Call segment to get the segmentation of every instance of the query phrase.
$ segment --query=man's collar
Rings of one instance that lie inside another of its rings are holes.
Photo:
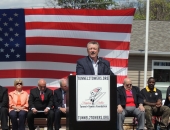
[[[62,89],[62,92],[63,94],[67,92]]]
[[[150,92],[151,91],[147,85],[146,88],[147,92]],[[153,91],[156,92],[156,88],[154,87]]]
[[[90,56],[88,56],[90,60],[90,61],[95,63],[93,59],[92,60]],[[97,62],[96,63],[100,62],[99,61],[98,57],[97,59]]]

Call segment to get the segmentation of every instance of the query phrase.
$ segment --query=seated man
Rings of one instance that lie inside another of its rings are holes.
[[[8,128],[8,111],[9,101],[8,92],[7,88],[0,86],[0,113],[1,127],[2,130],[7,130]]]
[[[166,106],[162,106],[162,92],[158,89],[154,87],[155,83],[155,79],[152,77],[151,76],[148,80],[148,86],[147,86],[141,90],[141,93],[144,99],[145,116],[146,120],[146,124],[147,130],[154,130],[154,127],[152,123],[152,118],[153,114],[155,116],[159,116],[163,117],[161,119],[162,124],[161,122],[160,126],[161,130],[166,130],[168,125],[169,117],[169,108]]]
[[[139,88],[135,86],[132,86],[132,83],[130,79],[129,78],[125,78],[124,81],[123,86],[118,87],[117,90],[117,118],[118,128],[119,130],[123,130],[123,125],[125,117],[126,116],[136,116],[138,121],[138,130],[142,130],[144,129],[145,117],[145,110],[143,106],[143,99],[140,92]]]
[[[55,130],[59,130],[59,128],[61,128],[60,122],[61,118],[61,117],[66,116],[66,92],[68,88],[67,85],[67,80],[65,79],[61,79],[60,82],[60,88],[54,91],[54,101],[55,115],[55,119],[54,124]]]
[[[46,88],[46,81],[42,79],[41,78],[38,82],[38,87],[31,90],[30,93],[28,104],[29,104],[29,109],[27,117],[27,119],[29,130],[35,130],[34,125],[34,117],[37,117],[42,118],[47,117],[47,129],[49,130],[53,130],[53,126],[54,114],[52,107],[53,107],[53,93],[51,89]]]

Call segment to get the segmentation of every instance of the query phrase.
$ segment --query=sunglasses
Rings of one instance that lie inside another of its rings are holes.
[[[22,85],[22,83],[16,83],[16,85]]]
[[[132,86],[132,84],[126,84],[127,88],[129,86]]]
[[[46,86],[38,86],[41,88],[46,88]]]

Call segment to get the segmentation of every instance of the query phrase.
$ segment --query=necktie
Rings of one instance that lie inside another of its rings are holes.
[[[63,98],[62,107],[65,108],[66,100],[66,93],[64,91],[63,96]]]
[[[40,94],[41,97],[41,100],[44,101],[44,92],[41,92],[41,96]]]
[[[66,93],[64,93],[64,104],[66,104]]]

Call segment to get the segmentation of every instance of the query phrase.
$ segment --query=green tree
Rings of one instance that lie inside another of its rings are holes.
[[[146,0],[137,0],[134,2],[130,2],[118,3],[114,2],[111,0],[46,0],[46,4],[49,6],[56,7],[67,8],[84,9],[84,8],[89,9],[107,9],[112,6],[112,9],[117,9],[117,8],[121,9],[132,8],[132,7],[137,9],[136,10],[135,14],[134,19],[138,20],[142,20],[146,19]],[[150,0],[150,20],[170,20],[170,0]]]
[[[83,9],[85,8],[90,9],[108,9],[111,5],[115,4],[113,3],[116,3],[111,0],[46,0],[46,4],[49,6],[55,7],[68,8]]]
[[[170,1],[168,0],[150,0],[150,20],[170,20]],[[134,3],[128,2],[123,5],[120,5],[120,8],[126,8],[135,7],[136,9],[135,15],[134,18],[135,19],[139,20],[146,19],[146,0],[138,0]]]
[[[150,0],[150,8],[149,12],[150,20],[170,20],[170,1],[168,0]],[[143,1],[139,0],[138,3],[137,9],[135,15],[135,19],[146,19],[146,1]]]
[[[170,20],[170,2],[166,0],[151,0],[150,3],[150,19],[153,20]]]

